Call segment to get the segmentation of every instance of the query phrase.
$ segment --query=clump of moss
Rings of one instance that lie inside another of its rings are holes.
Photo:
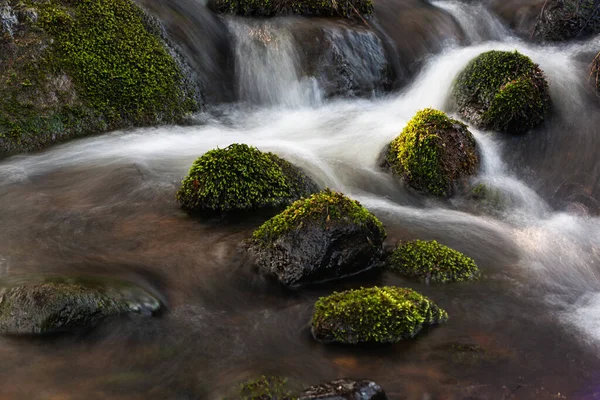
[[[523,133],[539,125],[545,118],[550,111],[551,103],[546,80],[542,71],[530,58],[517,52],[495,51],[491,51],[481,54],[469,63],[458,77],[455,83],[452,96],[458,107],[459,114],[472,123],[481,128],[510,133]]]
[[[298,0],[294,1],[278,0],[216,0],[214,8],[220,13],[224,13],[248,16],[270,17],[278,15],[297,15],[312,16],[354,18],[361,18],[372,14],[374,8],[371,0],[344,0],[340,1],[320,0]]]
[[[426,241],[416,240],[400,244],[392,253],[388,259],[388,267],[393,270],[410,277],[414,277],[426,282],[441,283],[469,281],[478,279],[480,276],[480,272],[476,264],[472,259],[457,251],[446,246],[440,244],[436,241]]]
[[[322,226],[327,229],[328,224],[341,221],[347,221],[353,224],[372,227],[376,232],[376,236],[384,240],[386,233],[381,222],[357,201],[350,199],[343,194],[329,189],[326,189],[305,199],[298,200],[282,212],[261,225],[253,234],[254,242],[264,246],[268,245],[287,233],[310,222]]]
[[[391,142],[383,166],[389,168],[411,186],[416,189],[439,196],[446,197],[452,195],[454,186],[462,179],[475,173],[479,164],[479,160],[475,140],[465,124],[449,117],[441,111],[428,108],[416,113],[398,137]]]
[[[178,121],[199,107],[194,90],[184,85],[184,78],[180,68],[167,49],[158,31],[141,9],[130,0],[51,0],[42,2],[9,0],[7,5],[17,12],[18,22],[12,35],[5,35],[0,44],[0,143],[0,154],[40,148],[59,140],[94,132],[125,127]]]
[[[302,197],[309,195],[317,190],[315,183],[291,164],[272,153],[264,153],[254,147],[243,144],[233,144],[223,149],[217,149],[209,151],[195,161],[177,193],[177,198],[183,209],[198,211],[212,211],[217,212],[240,211],[269,207],[285,206]]]
[[[287,381],[285,378],[270,376],[262,376],[257,379],[250,380],[240,385],[237,396],[230,399],[249,400],[296,400],[298,397],[293,396],[291,391],[287,389]]]
[[[364,342],[379,343],[393,343],[405,339],[414,337],[425,325],[432,325],[446,321],[448,317],[447,313],[426,297],[408,288],[390,287],[372,287],[333,293],[329,296],[320,298],[316,303],[312,321],[312,329],[313,335],[317,340],[353,344]]]

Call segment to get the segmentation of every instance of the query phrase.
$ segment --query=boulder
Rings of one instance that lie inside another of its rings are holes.
[[[385,391],[379,385],[372,381],[368,380],[338,379],[333,381],[306,389],[300,395],[298,400],[388,400]]]
[[[381,163],[382,168],[390,170],[410,186],[420,191],[442,197],[449,197],[455,192],[455,186],[476,173],[479,165],[479,158],[475,140],[465,124],[457,120],[450,118],[442,112],[432,109],[425,109],[420,111],[411,119],[402,132],[384,151]]]
[[[312,319],[312,334],[315,339],[322,342],[337,342],[346,344],[369,343],[395,343],[404,339],[413,338],[425,326],[437,324],[446,321],[448,317],[447,313],[428,298],[408,288],[390,287],[374,287],[336,292],[329,296],[320,298],[316,303]]]
[[[516,134],[526,132],[542,123],[551,110],[551,102],[545,77],[539,66],[528,57],[517,52],[495,51],[490,51],[481,54],[470,62],[457,78],[452,91],[452,98],[460,115],[478,128]]]
[[[440,244],[436,241],[426,241],[416,240],[402,243],[395,249],[389,257],[387,262],[388,268],[405,276],[416,278],[427,283],[441,283],[471,281],[480,278],[480,272],[476,264],[472,259],[457,251],[446,246]]]
[[[150,315],[160,309],[161,305],[159,300],[141,288],[125,282],[93,278],[66,279],[56,278],[39,280],[34,280],[5,285],[0,291],[0,333],[6,335],[30,335],[56,333],[81,328],[91,328],[107,317],[131,313]]]
[[[189,211],[212,212],[224,212],[243,211],[286,206],[299,199],[310,195],[318,190],[317,185],[299,169],[273,153],[264,153],[256,148],[243,144],[233,144],[223,149],[217,149],[209,151],[195,161],[177,193],[177,198],[182,208]]]
[[[382,253],[382,246],[386,233],[380,221],[356,201],[350,199],[342,194],[330,190],[326,190],[296,202],[279,214],[267,221],[255,231],[249,245],[249,250],[260,271],[266,275],[275,276],[283,285],[292,286],[333,280],[359,273],[376,265]]]
[[[128,127],[181,121],[191,113],[199,109],[199,89],[185,77],[183,66],[166,43],[160,25],[130,0],[117,0],[82,2],[63,0],[52,0],[40,2],[24,2],[16,0],[1,0],[0,5],[1,24],[0,39],[0,146],[0,156],[12,153],[42,148],[58,141],[86,134]]]

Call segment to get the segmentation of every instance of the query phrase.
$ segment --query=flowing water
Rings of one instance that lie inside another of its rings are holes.
[[[515,399],[592,399],[597,391],[600,372],[600,162],[595,153],[600,143],[600,115],[587,87],[586,63],[578,56],[600,46],[599,39],[567,46],[545,47],[526,44],[509,35],[485,9],[470,10],[455,2],[437,4],[455,15],[473,44],[463,47],[449,44],[442,53],[431,57],[411,84],[401,92],[373,99],[325,100],[319,82],[302,76],[293,37],[282,22],[226,21],[235,38],[236,85],[241,103],[218,107],[196,116],[196,125],[138,129],[79,140],[40,153],[14,157],[0,162],[0,272],[4,275],[45,273],[109,275],[131,280],[162,295],[168,310],[158,318],[109,321],[85,336],[64,336],[42,340],[0,339],[2,361],[0,398],[218,399],[233,384],[264,373],[287,376],[294,384],[309,385],[340,377],[369,378],[383,385],[391,399]],[[401,239],[436,239],[473,257],[485,274],[478,283],[439,286],[416,283],[388,273],[360,275],[347,281],[291,292],[261,278],[252,269],[240,245],[265,218],[261,215],[240,221],[194,220],[179,209],[174,198],[178,184],[195,158],[208,150],[238,142],[250,144],[283,156],[308,172],[323,187],[330,187],[360,201],[385,223],[390,245]],[[473,56],[490,49],[517,50],[531,57],[546,72],[555,109],[553,118],[536,131],[514,138],[473,129],[484,163],[474,183],[485,183],[495,195],[489,204],[463,197],[444,202],[414,194],[377,168],[377,159],[382,149],[420,108],[433,107],[452,112],[448,99],[453,79]],[[313,341],[308,330],[314,300],[335,290],[376,284],[409,286],[431,297],[451,314],[448,323],[425,332],[418,339],[386,347],[326,346]]]

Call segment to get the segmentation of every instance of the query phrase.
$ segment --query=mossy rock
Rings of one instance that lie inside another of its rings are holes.
[[[211,2],[211,6],[217,13],[232,14],[246,16],[271,17],[279,15],[295,15],[329,17],[340,17],[352,19],[360,19],[365,16],[370,16],[374,11],[372,0],[346,0],[340,1],[318,0],[298,0],[294,1],[278,0],[215,0]]]
[[[380,221],[359,203],[340,193],[328,189],[296,202],[282,212],[266,222],[255,231],[249,245],[250,252],[254,257],[259,270],[265,274],[274,276],[284,285],[293,286],[337,279],[364,271],[376,265],[382,253],[382,246],[386,233]]]
[[[408,288],[390,287],[372,287],[338,292],[326,297],[322,297],[316,302],[312,322],[312,333],[315,339],[325,342],[338,342],[347,344],[368,343],[394,343],[405,339],[412,338],[419,333],[424,326],[432,325],[447,321],[448,314],[428,298]]]
[[[596,0],[550,0],[545,2],[533,30],[531,34],[531,38],[543,41],[551,41],[555,42],[578,38],[584,38],[600,32],[600,13],[598,8],[600,5],[600,1]]]
[[[298,398],[293,395],[287,384],[287,379],[275,376],[264,376],[264,375],[259,378],[249,380],[239,385],[234,394],[224,397],[228,400],[295,400]]]
[[[67,278],[53,277],[51,278],[26,278],[22,280],[5,282],[0,290],[0,334],[9,335],[30,335],[55,333],[84,328],[91,328],[107,317],[131,313],[151,314],[159,310],[161,304],[159,300],[141,288],[126,282],[100,278]]]
[[[442,197],[450,197],[454,192],[455,186],[465,179],[476,173],[479,165],[479,158],[475,140],[465,124],[449,117],[441,111],[428,108],[420,111],[411,119],[399,136],[394,139],[385,151],[382,167],[390,170],[402,179],[410,186],[420,191]]]
[[[243,211],[286,206],[299,199],[318,191],[317,185],[299,169],[273,153],[264,153],[256,148],[243,144],[233,144],[223,149],[217,149],[209,151],[195,161],[177,193],[177,198],[183,208],[190,211],[211,212],[224,212]]]
[[[440,244],[436,241],[426,241],[416,240],[400,244],[392,253],[387,260],[388,268],[405,276],[413,277],[425,282],[438,283],[459,282],[477,280],[480,276],[480,272],[476,264],[472,259],[457,251],[446,246]]]
[[[56,142],[81,135],[121,128],[182,121],[187,115],[199,109],[199,89],[183,75],[181,59],[167,46],[161,27],[130,0],[59,0],[37,1],[4,0],[4,12],[11,16],[11,24],[0,28],[0,155],[42,148]]]
[[[382,387],[373,381],[364,379],[359,380],[343,378],[334,380],[329,382],[314,386],[304,390],[299,396],[299,400],[342,400],[346,399],[355,400],[389,400]]]
[[[541,124],[550,112],[551,104],[547,82],[541,69],[528,57],[517,52],[497,51],[490,51],[481,54],[470,62],[455,81],[452,96],[460,115],[479,128],[515,134],[524,133]]]

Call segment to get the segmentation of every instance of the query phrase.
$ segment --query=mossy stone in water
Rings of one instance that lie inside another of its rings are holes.
[[[209,151],[195,161],[177,193],[177,198],[182,208],[192,211],[221,212],[241,211],[271,207],[285,206],[318,190],[317,185],[300,170],[285,160],[272,153],[265,153],[253,147],[243,144],[233,144],[223,149],[217,149]]]
[[[528,57],[517,52],[495,51],[490,51],[481,54],[470,62],[460,74],[454,84],[452,96],[458,108],[458,113],[470,122],[480,128],[510,133],[523,133],[539,125],[549,113],[551,105],[547,82],[541,69]]]
[[[388,259],[388,267],[392,270],[409,277],[414,277],[426,282],[439,283],[470,281],[478,279],[480,275],[480,271],[475,263],[472,259],[457,251],[446,246],[440,244],[436,241],[426,241],[416,240],[400,244],[392,253]]]
[[[364,343],[392,343],[414,337],[424,326],[436,324],[446,321],[448,317],[447,313],[428,298],[408,288],[390,287],[372,287],[338,292],[326,297],[322,297],[316,302],[312,322],[312,332],[315,339],[326,342],[337,342],[349,344]]]
[[[215,0],[211,6],[218,12],[246,16],[271,17],[278,15],[296,15],[330,17],[340,17],[354,19],[359,19],[363,16],[370,16],[374,11],[372,0],[350,0],[338,1],[312,0],[297,0],[293,1],[279,0]]]
[[[291,286],[337,279],[363,271],[372,267],[382,253],[382,243],[386,236],[383,226],[379,220],[359,203],[339,193],[328,189],[296,202],[282,212],[266,222],[254,232],[249,248],[259,269],[265,274],[276,276],[281,283]]]
[[[390,143],[382,167],[391,169],[394,174],[400,177],[410,186],[418,190],[438,196],[447,197],[453,194],[455,185],[460,181],[476,173],[479,165],[479,159],[475,140],[465,124],[449,117],[441,111],[428,108],[420,111],[412,118],[399,136]]]
[[[261,376],[260,378],[250,380],[240,385],[235,395],[227,397],[225,399],[236,400],[295,400],[297,399],[287,387],[287,380],[284,378],[272,376]]]

